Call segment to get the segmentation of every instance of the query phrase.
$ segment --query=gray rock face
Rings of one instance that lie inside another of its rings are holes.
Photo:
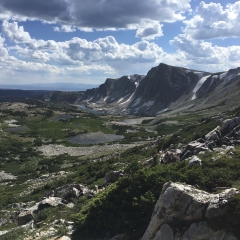
[[[89,103],[93,108],[97,107],[90,104],[92,103],[96,104],[100,107],[104,107],[105,103],[111,103],[112,109],[104,109],[104,111],[109,112],[139,115],[154,115],[160,113],[169,108],[176,108],[184,103],[188,103],[186,107],[196,107],[190,102],[196,98],[200,100],[197,105],[202,107],[206,104],[205,97],[208,101],[209,106],[218,100],[220,95],[229,100],[238,99],[239,91],[237,86],[240,79],[240,68],[233,69],[223,74],[219,73],[213,74],[206,72],[197,72],[194,70],[178,67],[171,66],[162,63],[157,66],[149,70],[146,76],[137,75],[132,78],[125,76],[118,79],[107,79],[104,84],[101,85],[97,88],[87,90],[81,98],[75,102],[76,104],[83,103]],[[196,90],[199,82],[202,77],[206,77],[205,82]],[[228,96],[224,95],[229,92]]]
[[[231,234],[228,234],[224,231],[214,231],[207,226],[205,219],[208,218],[213,218],[223,216],[227,209],[227,204],[238,191],[235,189],[226,189],[220,194],[211,194],[197,189],[189,185],[169,182],[164,185],[160,196],[155,206],[150,223],[142,239],[143,240],[148,240],[152,239],[157,240],[206,240],[235,239]],[[179,231],[175,227],[174,229],[170,226],[175,226],[180,222],[181,224],[186,223],[187,229],[183,229]]]
[[[214,231],[208,227],[205,221],[201,221],[203,222],[195,223],[191,224],[191,225],[184,234],[181,239],[184,240],[200,240],[204,239],[218,240],[223,239],[226,234],[226,233],[224,230],[220,231]]]
[[[157,233],[156,236],[152,239],[155,240],[163,240],[161,239],[167,240],[171,240],[175,239],[173,237],[173,232],[171,228],[168,224],[163,224],[160,229]]]
[[[201,167],[202,163],[202,160],[196,156],[194,156],[190,158],[189,161],[189,166],[200,165]]]
[[[34,216],[33,218],[33,215],[31,211],[22,211],[18,216],[17,218],[18,226],[21,226],[26,224],[32,220],[33,220]]]
[[[48,197],[50,198],[46,198],[41,201],[38,206],[38,210],[41,210],[45,208],[51,207],[55,207],[61,205],[63,205],[62,200],[62,198],[54,197]]]
[[[137,89],[132,102],[128,107],[131,114],[145,114],[162,110],[167,108],[170,104],[178,99],[182,96],[192,91],[200,78],[197,75],[190,71],[186,71],[186,69],[177,67],[170,66],[162,63],[157,66],[151,69],[146,76],[142,81]],[[148,106],[144,105],[144,103],[148,103],[152,101],[152,105]],[[140,101],[136,100],[140,99]]]
[[[228,119],[224,121],[223,120],[222,127],[222,132],[224,136],[226,133],[230,133],[233,129],[239,125],[240,125],[240,117],[237,117],[233,119]]]
[[[166,152],[162,160],[162,163],[166,164],[174,162],[176,162],[180,161],[180,159],[179,154],[171,152]]]
[[[231,189],[227,189],[223,191],[219,194],[216,194],[209,202],[208,208],[207,208],[205,217],[206,216],[208,219],[212,219],[214,218],[223,216],[227,212],[228,208],[228,202],[232,200],[233,196],[239,193],[238,189],[232,188]]]
[[[124,97],[124,96],[128,97],[134,92],[136,88],[136,84],[132,81],[126,76],[124,76],[118,79],[106,79],[105,83],[99,86],[99,88],[91,89],[86,91],[79,101],[91,101],[89,102],[104,101],[105,98],[106,103],[110,103],[120,99]]]
[[[219,140],[221,137],[221,127],[219,126],[217,127],[207,134],[206,135],[205,137],[206,141],[217,140]]]
[[[69,199],[73,197],[73,198],[77,198],[81,196],[92,196],[96,194],[96,192],[88,189],[87,187],[81,184],[68,184],[63,186],[62,186],[51,191],[47,194],[47,197],[54,197],[61,198],[67,201]]]

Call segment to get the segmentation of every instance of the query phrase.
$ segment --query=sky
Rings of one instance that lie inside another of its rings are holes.
[[[228,70],[232,68],[240,67],[240,1],[224,0],[216,2],[191,0],[0,0],[0,84],[12,84],[61,83],[75,83],[102,84],[106,78],[117,78],[124,75],[139,74],[145,75],[149,70],[162,62],[170,65],[211,72],[219,72]]]

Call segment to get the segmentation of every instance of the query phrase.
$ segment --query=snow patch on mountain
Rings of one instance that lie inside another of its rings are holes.
[[[191,100],[197,99],[196,98],[196,93],[198,90],[207,79],[208,78],[212,75],[208,75],[203,77],[199,80],[199,81],[195,87],[193,91],[194,95],[193,95]]]
[[[228,73],[229,72],[224,72],[226,73],[222,73],[219,77],[221,81]]]
[[[117,103],[119,103],[125,99],[129,96],[129,94],[119,99]]]
[[[168,110],[168,108],[164,109],[163,109],[157,112],[157,114],[163,113],[164,112]]]
[[[119,104],[122,105],[132,100],[133,97],[136,91],[136,89],[133,93],[125,102]]]

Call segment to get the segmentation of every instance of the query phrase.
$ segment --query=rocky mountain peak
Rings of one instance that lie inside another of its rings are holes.
[[[161,63],[159,65],[150,69],[146,76],[135,74],[115,79],[108,79],[98,88],[87,90],[83,96],[75,104],[84,103],[95,103],[101,108],[106,104],[111,104],[111,108],[105,109],[107,113],[109,111],[112,113],[129,113],[133,115],[155,115],[169,108],[174,109],[182,105],[191,108],[193,99],[203,105],[207,104],[204,98],[211,94],[210,98],[207,100],[208,104],[212,104],[218,100],[218,96],[227,92],[231,95],[232,89],[236,90],[237,83],[240,85],[240,68],[232,69],[226,72],[212,73],[173,66]]]

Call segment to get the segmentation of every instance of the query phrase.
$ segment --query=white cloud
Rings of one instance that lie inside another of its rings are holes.
[[[132,0],[131,1],[127,0],[116,1],[108,0],[90,0],[86,1],[72,0],[53,0],[46,2],[47,1],[31,0],[21,0],[21,4],[15,0],[1,0],[0,5],[0,19],[6,19],[4,20],[14,19],[17,21],[35,20],[39,20],[50,24],[57,23],[61,25],[61,27],[54,27],[54,31],[74,32],[76,28],[82,31],[105,30],[133,29],[132,26],[137,26],[136,30],[137,30],[136,36],[146,39],[153,39],[162,36],[161,23],[166,22],[173,22],[185,19],[184,12],[191,11],[190,4],[190,0],[150,0],[146,1]]]
[[[226,38],[229,37],[240,37],[240,29],[239,25],[240,19],[240,1],[238,1],[233,4],[228,4],[225,8],[219,3],[212,3],[206,4],[205,2],[201,2],[199,6],[196,11],[194,17],[189,20],[184,21],[186,25],[186,27],[183,32],[189,37],[200,40],[203,39]]]
[[[60,26],[62,27],[56,27],[52,28],[55,30],[53,31],[60,32],[75,32],[76,30],[76,28],[72,26],[64,25]]]
[[[17,22],[10,23],[5,21],[3,25],[5,36],[16,44],[8,48],[10,53],[16,57],[7,56],[7,61],[2,61],[0,67],[5,70],[1,74],[1,82],[8,77],[11,78],[15,77],[23,81],[27,81],[32,78],[37,81],[43,76],[44,81],[53,82],[56,77],[67,80],[74,78],[74,81],[84,75],[85,80],[86,74],[94,76],[97,73],[99,77],[103,75],[102,82],[106,76],[116,77],[120,75],[128,74],[133,72],[145,74],[151,67],[159,63],[167,54],[157,44],[150,42],[144,40],[131,45],[125,44],[119,44],[114,37],[110,36],[99,38],[93,41],[89,41],[76,37],[64,42],[57,42],[53,40],[39,40],[31,38],[30,34],[23,29]],[[4,39],[0,38],[0,49],[3,49],[5,56],[8,51],[3,47]],[[26,75],[24,80],[24,71]],[[1,51],[1,56],[3,55]]]
[[[32,39],[31,38],[28,32],[25,32],[23,26],[18,27],[18,23],[16,22],[11,23],[3,20],[2,29],[3,34],[4,34],[13,41],[17,43],[20,42],[28,42]]]
[[[205,41],[203,40],[197,40],[190,38],[184,34],[180,34],[171,41],[169,42],[173,45],[180,51],[186,54],[186,58],[188,62],[189,67],[191,66],[194,68],[203,70],[208,71],[221,71],[236,67],[239,65],[240,53],[240,46],[221,47]]]
[[[8,52],[6,48],[4,46],[5,39],[4,38],[0,36],[0,60],[1,62],[5,60],[6,57],[8,57]]]
[[[141,38],[147,40],[152,40],[158,37],[159,37],[163,36],[162,27],[163,25],[156,21],[145,21],[137,27],[136,36],[136,37]]]

